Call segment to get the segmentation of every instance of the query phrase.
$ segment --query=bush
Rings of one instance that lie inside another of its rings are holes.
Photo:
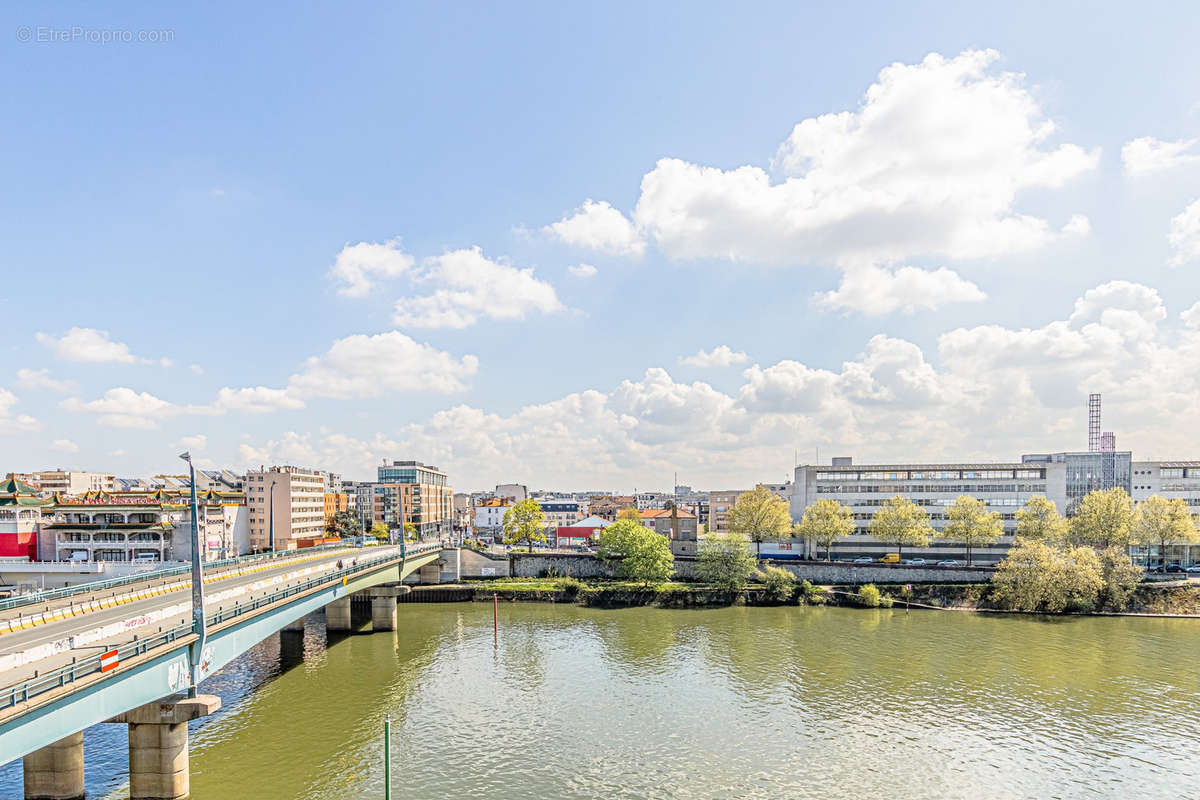
[[[796,585],[795,577],[787,570],[778,567],[768,566],[765,571],[759,574],[759,579],[763,585],[765,599],[772,603],[783,604],[789,602],[795,593]]]
[[[585,586],[583,582],[576,578],[568,576],[556,580],[554,584],[556,590],[564,594],[564,596],[571,598],[575,598]]]
[[[1114,546],[1104,550],[1100,557],[1104,586],[1101,592],[1101,601],[1104,607],[1113,611],[1123,611],[1128,607],[1133,594],[1143,577],[1142,570],[1131,563],[1129,556],[1123,548]]]
[[[695,570],[697,578],[701,581],[728,592],[741,592],[750,576],[754,574],[756,561],[749,548],[748,542],[740,536],[729,534],[712,534],[700,543]]]
[[[1059,547],[1018,537],[1007,558],[1000,563],[992,580],[991,599],[1001,608],[1052,613],[1067,611],[1087,612],[1094,609],[1105,586],[1100,559],[1091,547]]]
[[[811,582],[806,579],[800,582],[798,589],[799,594],[802,602],[812,605],[822,605],[826,603],[828,599],[826,592],[822,588],[814,586]]]
[[[879,606],[882,608],[892,608],[894,600],[891,595],[884,594],[880,597],[879,602]]]
[[[861,587],[857,595],[857,601],[860,606],[868,608],[880,607],[880,590],[873,584],[868,584]]]

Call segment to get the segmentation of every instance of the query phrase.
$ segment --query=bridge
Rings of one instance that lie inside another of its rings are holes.
[[[414,573],[436,582],[443,548],[437,543],[359,548],[336,548],[232,559],[204,572],[206,627],[201,637],[192,621],[190,576],[169,570],[124,581],[82,585],[0,605],[0,764],[24,757],[25,798],[83,798],[83,729],[104,721],[129,725],[131,798],[184,798],[189,792],[187,721],[218,710],[219,697],[196,694],[196,685],[273,632],[303,629],[303,616],[323,608],[328,631],[351,631],[351,596],[369,596],[373,630],[395,630],[400,581]]]

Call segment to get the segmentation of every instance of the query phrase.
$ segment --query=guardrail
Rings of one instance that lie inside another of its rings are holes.
[[[139,573],[122,577],[84,583],[0,600],[0,611],[79,595],[186,573],[190,573],[190,563],[179,566]],[[272,552],[242,556],[203,563],[205,572],[227,566],[242,565],[259,561],[280,560],[334,549],[345,548],[344,544],[333,544],[307,548]]]
[[[96,655],[16,684],[0,689],[0,712],[38,695],[67,685],[101,670],[101,655]],[[335,582],[370,568],[396,559],[397,555],[393,553],[379,558],[360,559],[357,563],[264,596],[244,605],[237,602],[231,609],[220,609],[207,617],[208,625],[220,624],[321,585]],[[174,642],[192,633],[192,625],[186,624],[144,639],[139,639],[117,646],[118,660],[134,657]],[[439,542],[412,546],[402,546],[399,556],[403,560],[443,548]]]

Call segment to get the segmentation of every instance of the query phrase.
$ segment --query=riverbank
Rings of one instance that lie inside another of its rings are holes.
[[[770,598],[762,585],[752,584],[740,592],[731,592],[708,585],[676,581],[650,586],[614,580],[505,578],[496,580],[471,581],[416,588],[406,602],[487,601],[564,603],[597,608],[657,607],[682,609],[732,606],[826,605],[862,607],[860,587],[853,585],[814,586],[806,593],[798,583],[792,598],[783,602]],[[1135,591],[1127,608],[1122,611],[1095,611],[1095,616],[1152,616],[1200,618],[1200,584],[1180,583],[1143,583]],[[991,586],[987,584],[911,584],[910,607],[936,610],[980,612],[1005,612],[990,601]],[[878,586],[883,606],[905,604],[900,585]]]

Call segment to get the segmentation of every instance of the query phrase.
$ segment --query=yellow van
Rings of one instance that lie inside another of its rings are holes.
[[[887,553],[880,558],[878,562],[885,563],[899,563],[900,557],[898,553]]]

